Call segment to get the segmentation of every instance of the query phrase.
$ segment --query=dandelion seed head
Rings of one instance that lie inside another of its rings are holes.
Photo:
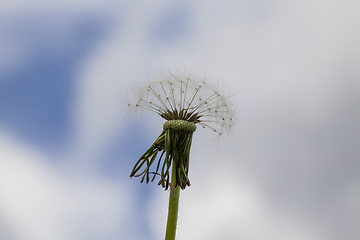
[[[210,83],[203,80],[181,74],[175,74],[169,72],[156,75],[147,85],[138,88],[135,101],[135,104],[130,103],[129,106],[137,107],[151,111],[159,115],[166,120],[185,120],[200,125],[204,128],[209,128],[220,135],[230,129],[233,124],[235,106],[229,102],[229,96],[224,95],[219,93],[219,89]]]

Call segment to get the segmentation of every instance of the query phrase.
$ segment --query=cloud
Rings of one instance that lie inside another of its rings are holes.
[[[193,149],[192,160],[192,165],[190,177],[193,186],[181,192],[177,239],[250,239],[259,240],[264,238],[271,239],[329,239],[329,231],[325,228],[310,215],[303,214],[294,208],[280,207],[272,203],[267,194],[255,180],[258,176],[252,176],[255,172],[244,169],[244,165],[236,166],[235,161],[247,161],[242,157],[233,158],[220,150],[220,154],[208,149],[206,154]],[[166,223],[167,205],[167,199],[164,192],[158,192],[149,208],[148,218],[158,238],[163,236]]]
[[[121,184],[115,183],[89,173],[75,171],[72,167],[66,168],[60,165],[53,164],[41,154],[7,136],[2,132],[0,139],[1,152],[0,169],[0,207],[2,215],[0,226],[2,230],[0,235],[1,239],[55,239],[90,239],[98,237],[113,236],[119,235],[122,230],[126,237],[125,229],[127,210],[131,196],[129,191]],[[125,227],[119,229],[119,225]]]

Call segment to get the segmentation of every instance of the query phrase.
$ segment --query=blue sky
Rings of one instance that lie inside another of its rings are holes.
[[[359,219],[359,144],[360,140],[359,55],[359,3],[352,1],[339,2],[335,1],[294,1],[287,3],[280,1],[222,1],[211,4],[203,1],[141,1],[137,2],[113,1],[67,1],[55,3],[40,0],[29,3],[20,0],[13,3],[1,3],[0,36],[0,238],[5,240],[162,239],[165,228],[168,194],[155,183],[146,185],[128,177],[133,165],[160,133],[163,121],[152,114],[134,114],[126,109],[128,98],[132,98],[137,84],[144,83],[157,72],[169,69],[207,78],[225,87],[218,90],[233,92],[232,100],[238,107],[237,130],[219,139],[201,129],[195,133],[191,157],[190,178],[193,185],[182,192],[177,239],[300,239],[358,239],[360,233],[356,225]]]
[[[30,13],[29,16],[24,16],[8,20],[8,25],[4,27],[4,35],[9,34],[11,39],[19,45],[14,47],[25,50],[24,60],[12,67],[1,71],[1,115],[0,120],[3,125],[13,132],[45,151],[55,151],[59,153],[66,151],[71,140],[71,105],[74,100],[76,76],[76,70],[95,46],[97,41],[106,35],[106,25],[94,17],[89,16],[66,23],[46,16],[38,16]]]

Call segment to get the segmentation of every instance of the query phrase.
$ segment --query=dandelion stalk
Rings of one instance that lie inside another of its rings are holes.
[[[165,240],[175,240],[177,224],[178,215],[178,211],[180,194],[180,187],[178,186],[176,187],[171,187],[170,192],[169,202],[168,215],[166,231]],[[175,174],[176,176],[176,168],[172,167],[172,174],[171,183],[172,185],[176,183],[176,179]]]
[[[140,158],[136,163],[129,177],[141,177],[141,182],[149,183],[155,180],[156,176],[160,176],[158,184],[162,186],[166,190],[170,188],[169,209],[165,240],[175,240],[180,192],[190,185],[189,174],[190,159],[189,158],[193,134],[196,130],[197,124],[204,128],[208,128],[220,135],[227,130],[233,125],[233,117],[234,111],[232,105],[228,103],[227,98],[221,95],[204,81],[197,81],[184,76],[177,76],[170,74],[163,76],[159,76],[147,86],[139,89],[138,98],[135,103],[130,103],[129,106],[146,109],[156,113],[166,120],[163,126],[163,130],[159,136],[150,147]],[[149,170],[158,158],[155,170]]]

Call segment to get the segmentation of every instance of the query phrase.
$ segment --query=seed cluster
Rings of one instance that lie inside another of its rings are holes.
[[[235,109],[234,105],[229,102],[229,97],[219,93],[219,89],[200,79],[196,79],[185,75],[175,75],[171,73],[156,75],[150,83],[144,86],[139,88],[135,99],[127,106],[138,108],[146,109],[156,113],[166,120],[185,120],[200,125],[205,128],[208,128],[220,135],[230,129],[234,124],[233,120]]]

